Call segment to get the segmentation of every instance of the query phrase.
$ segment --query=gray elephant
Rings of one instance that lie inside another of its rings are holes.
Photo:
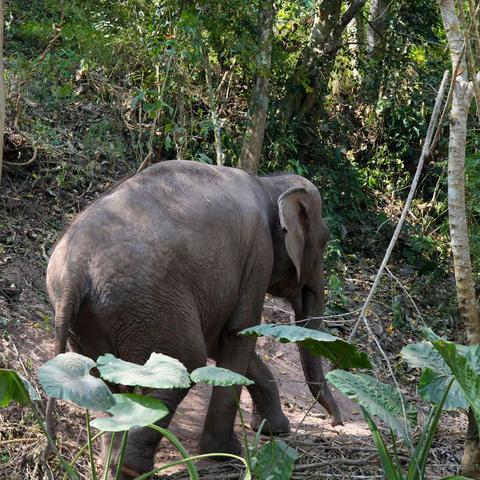
[[[190,371],[206,364],[207,357],[216,360],[217,365],[245,375],[256,383],[248,388],[255,406],[251,428],[257,429],[264,418],[271,433],[287,432],[290,424],[281,409],[278,391],[269,369],[255,352],[255,338],[238,336],[239,331],[259,323],[266,292],[290,301],[300,325],[318,329],[321,321],[307,318],[322,316],[324,304],[324,249],[330,235],[321,215],[321,199],[317,189],[308,180],[296,175],[255,177],[239,169],[213,166],[189,161],[174,160],[159,163],[120,183],[78,215],[55,247],[47,269],[47,289],[55,314],[56,354],[64,352],[68,342],[72,350],[94,359],[108,352],[127,361],[143,364],[154,351],[178,358]],[[214,387],[200,443],[201,452],[240,453],[241,447],[233,432],[240,387]],[[129,434],[123,479],[151,470],[160,435],[146,428],[134,430]],[[331,393],[325,384],[321,361],[301,349],[301,361],[311,392],[333,417],[332,425],[341,423],[341,415]],[[158,423],[167,426],[177,406],[186,394],[186,390],[155,390],[147,393],[160,399],[169,407],[171,415]]]

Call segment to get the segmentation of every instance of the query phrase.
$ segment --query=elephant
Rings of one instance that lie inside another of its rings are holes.
[[[205,365],[208,357],[218,365],[244,375],[256,382],[248,388],[254,407],[251,427],[257,430],[264,419],[270,434],[289,432],[289,422],[281,408],[278,389],[269,369],[255,351],[255,338],[236,335],[242,330],[260,323],[264,298],[267,292],[291,302],[298,325],[319,329],[324,307],[324,249],[331,235],[322,217],[322,202],[317,188],[305,178],[290,173],[258,177],[239,169],[182,160],[172,160],[157,163],[120,183],[95,201],[76,217],[55,246],[48,264],[46,280],[48,293],[54,314],[56,355],[65,352],[68,344],[71,350],[95,359],[102,354],[111,353],[126,361],[143,365],[153,351],[179,359],[189,371]],[[234,433],[234,424],[241,387],[213,387],[199,448],[202,453],[221,452],[238,454],[242,448]],[[151,470],[161,436],[150,428],[139,428],[130,432],[125,454],[124,480]],[[332,425],[342,424],[340,411],[325,381],[321,360],[301,347],[300,354],[305,378],[313,395],[332,417]],[[188,389],[146,391],[167,405],[171,414],[158,424],[166,427]],[[52,407],[48,405],[47,414],[50,424]]]

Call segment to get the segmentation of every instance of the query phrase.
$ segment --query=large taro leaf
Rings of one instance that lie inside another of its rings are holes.
[[[144,365],[139,365],[121,360],[110,354],[100,356],[97,360],[97,366],[103,378],[114,383],[133,386],[159,388],[163,389],[180,388],[188,388],[191,382],[187,370],[180,361],[169,356],[157,353],[152,353],[150,357]]]
[[[71,401],[77,405],[88,409],[100,411],[106,411],[116,403],[113,396],[107,386],[101,379],[90,375],[90,370],[96,366],[95,362],[89,358],[73,352],[68,352],[59,355],[42,365],[39,370],[39,381],[46,393],[51,397]]]
[[[257,478],[267,480],[289,480],[292,474],[295,462],[299,455],[296,450],[290,447],[283,441],[279,439],[274,439],[264,444],[259,450],[253,459],[254,461],[253,472]]]
[[[283,343],[290,342],[294,342],[306,348],[314,356],[322,356],[328,359],[334,364],[340,368],[373,368],[366,354],[358,351],[354,345],[327,333],[302,327],[290,325],[263,324],[248,328],[239,333],[243,335],[273,336]]]
[[[196,383],[205,383],[216,386],[250,385],[255,383],[253,381],[239,374],[223,368],[212,366],[206,366],[194,370],[190,375],[192,381]]]
[[[365,374],[355,374],[342,370],[333,370],[327,374],[328,381],[349,398],[357,402],[372,416],[376,416],[386,423],[395,433],[403,438],[410,444],[410,437],[408,431],[408,426],[414,426],[416,422],[417,413],[416,409],[403,400],[398,390],[390,385],[380,382],[373,377]]]
[[[443,397],[445,390],[453,377],[452,372],[438,351],[433,346],[431,342],[423,342],[405,346],[401,351],[401,355],[408,363],[411,368],[420,368],[423,370],[419,380],[418,391],[424,400],[437,404],[440,402]],[[468,407],[468,402],[464,395],[460,386],[457,381],[453,381],[443,408],[446,410],[457,409],[464,409]]]
[[[108,411],[112,416],[94,419],[89,423],[94,427],[103,431],[116,432],[129,430],[133,428],[143,427],[152,424],[168,415],[169,411],[165,404],[156,398],[134,394],[114,394],[115,403]]]
[[[473,367],[478,365],[478,358],[474,358],[480,351],[476,349],[472,349],[441,339],[432,342],[434,347],[440,354],[445,361],[462,390],[470,406],[474,412],[478,422],[480,422],[480,373]]]
[[[0,408],[7,407],[12,400],[24,405],[28,404],[32,400],[38,400],[40,399],[37,393],[30,383],[22,376],[13,370],[7,369],[0,369]]]

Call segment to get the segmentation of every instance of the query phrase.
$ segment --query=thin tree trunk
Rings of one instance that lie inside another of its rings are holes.
[[[245,135],[239,160],[239,166],[253,174],[257,173],[264,137],[269,99],[269,80],[271,63],[272,41],[272,34],[274,19],[274,11],[273,0],[268,0],[261,4],[261,9],[259,15],[259,48],[256,57],[256,79],[251,99],[249,124]]]
[[[366,43],[367,34],[364,15],[362,8],[355,16],[355,33],[357,45],[357,51],[360,56],[362,56],[366,49]]]
[[[210,61],[208,56],[208,52],[200,32],[198,34],[198,39],[203,58],[204,58],[204,68],[208,97],[208,101],[210,109],[214,133],[216,156],[216,162],[218,166],[223,166],[224,162],[224,156],[221,139],[221,123],[218,114],[217,104],[212,79],[213,78]]]
[[[367,49],[368,53],[371,58],[377,58],[381,57],[385,49],[385,35],[387,24],[388,6],[388,2],[384,0],[372,0],[370,8],[367,33]]]
[[[453,88],[450,127],[448,162],[448,196],[450,233],[459,310],[466,327],[468,339],[471,344],[480,344],[480,316],[475,294],[470,255],[470,251],[465,203],[465,157],[468,114],[473,98],[474,86],[468,78],[468,72],[472,65],[467,65],[469,55],[463,56],[462,53],[465,47],[463,33],[468,42],[467,24],[461,22],[455,11],[455,0],[438,0],[450,51],[452,66],[455,72],[459,63],[458,75],[453,80]],[[478,428],[474,416],[470,411],[469,418],[469,424],[464,446],[464,454],[462,460],[462,473],[471,478],[480,479],[480,444]],[[462,9],[464,4],[459,4]]]
[[[4,0],[0,0],[0,182],[1,180],[3,161],[4,133],[5,131],[5,93],[4,70],[4,57],[3,53],[4,39]]]
[[[474,344],[480,344],[480,321],[473,280],[471,263],[465,202],[465,157],[468,113],[472,98],[471,90],[468,84],[461,82],[456,82],[453,93],[451,112],[448,163],[448,198],[450,231],[459,309],[462,317],[466,325],[469,341]]]

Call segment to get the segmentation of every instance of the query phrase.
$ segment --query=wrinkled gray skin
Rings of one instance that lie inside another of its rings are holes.
[[[321,216],[321,200],[318,191],[308,180],[296,175],[254,177],[241,170],[186,161],[168,161],[157,164],[126,180],[95,202],[76,218],[54,249],[47,270],[47,288],[55,314],[56,353],[65,352],[68,337],[70,349],[95,359],[107,351],[127,361],[143,364],[154,351],[178,358],[190,371],[204,365],[208,357],[216,360],[217,365],[247,376],[256,382],[249,389],[254,405],[253,428],[257,430],[262,419],[266,419],[269,433],[279,433],[289,431],[289,423],[281,409],[277,387],[268,368],[255,352],[255,338],[236,335],[240,330],[260,323],[263,302],[266,292],[290,300],[298,320],[323,314],[324,298],[323,253],[330,234]],[[241,448],[233,430],[240,387],[214,387],[200,443],[201,452],[239,453]],[[129,434],[123,478],[150,470],[160,436],[150,429],[136,429]],[[340,411],[326,385],[320,360],[301,350],[303,371],[313,394],[333,417],[332,425],[341,423]],[[145,392],[164,401],[173,413],[158,424],[165,427],[188,390],[159,390]],[[319,329],[320,320],[310,320],[307,326]]]

